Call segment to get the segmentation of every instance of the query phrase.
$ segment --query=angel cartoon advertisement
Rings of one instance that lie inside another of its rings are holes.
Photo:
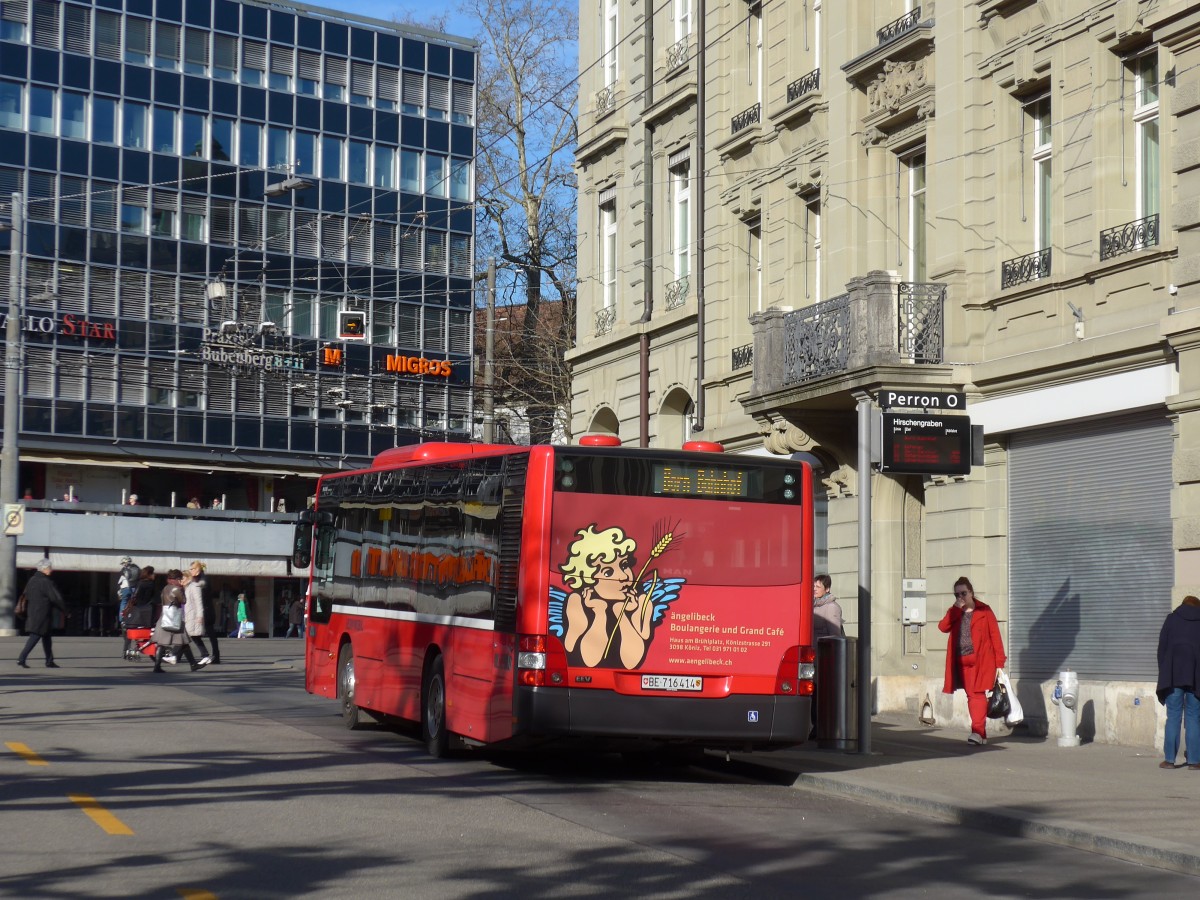
[[[621,526],[592,523],[576,532],[558,569],[566,589],[550,587],[550,631],[563,640],[570,666],[637,669],[645,659],[650,646],[672,603],[679,598],[686,579],[665,576],[657,566],[683,536],[676,525],[659,524],[643,564],[638,567],[638,543]]]

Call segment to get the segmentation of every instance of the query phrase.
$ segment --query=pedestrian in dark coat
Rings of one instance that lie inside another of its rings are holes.
[[[167,583],[161,594],[162,612],[153,633],[153,639],[157,646],[153,672],[163,673],[162,664],[167,647],[172,648],[187,659],[193,671],[202,667],[195,659],[183,618],[183,607],[185,603],[185,594],[181,585],[182,573],[177,568],[167,572]],[[168,610],[178,610],[178,628],[168,628],[166,624]]]
[[[126,605],[123,624],[125,629],[124,656],[127,660],[138,659],[139,653],[128,637],[128,629],[135,628],[145,629],[153,626],[155,619],[155,607],[157,599],[157,590],[155,586],[155,571],[153,566],[145,566],[140,569],[137,580],[134,585],[132,596]]]
[[[37,570],[27,583],[24,591],[27,605],[25,629],[28,635],[27,641],[18,658],[18,665],[28,669],[27,657],[40,640],[43,646],[46,667],[58,668],[53,657],[51,632],[56,617],[65,617],[65,601],[50,576],[52,568],[49,558],[44,558],[37,563]]]
[[[1189,595],[1166,617],[1160,633],[1157,655],[1159,671],[1156,692],[1158,699],[1166,706],[1166,720],[1164,730],[1164,759],[1159,768],[1175,769],[1179,743],[1181,718],[1184,724],[1186,765],[1190,770],[1200,770],[1200,599]]]

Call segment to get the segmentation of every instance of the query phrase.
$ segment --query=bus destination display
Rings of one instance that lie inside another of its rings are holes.
[[[881,472],[952,475],[969,474],[971,467],[971,424],[968,416],[938,416],[898,413],[884,413],[882,419],[883,439]]]
[[[690,466],[676,463],[666,464],[654,464],[653,469],[653,489],[655,494],[664,495],[709,497],[747,498],[749,472],[741,469],[729,469],[707,466]]]

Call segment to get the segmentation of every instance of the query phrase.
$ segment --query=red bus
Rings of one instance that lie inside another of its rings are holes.
[[[429,753],[444,756],[452,736],[466,745],[518,747],[575,739],[606,747],[685,745],[713,748],[768,749],[797,745],[808,736],[813,688],[811,471],[803,462],[719,453],[721,445],[696,442],[678,451],[623,448],[602,437],[577,446],[513,446],[429,443],[382,452],[369,469],[325,475],[319,482],[315,507],[297,525],[294,564],[311,568],[306,635],[306,690],[338,700],[347,726],[357,726],[361,711],[419,722]]]

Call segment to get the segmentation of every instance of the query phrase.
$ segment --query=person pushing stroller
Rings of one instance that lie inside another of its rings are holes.
[[[209,662],[207,656],[202,662],[197,662],[190,646],[191,640],[184,625],[183,614],[185,595],[182,586],[182,572],[176,568],[167,572],[167,584],[161,593],[162,611],[153,633],[153,639],[157,647],[154,658],[154,672],[163,673],[162,663],[167,649],[173,649],[176,655],[181,655],[189,662],[192,672],[202,668]]]

